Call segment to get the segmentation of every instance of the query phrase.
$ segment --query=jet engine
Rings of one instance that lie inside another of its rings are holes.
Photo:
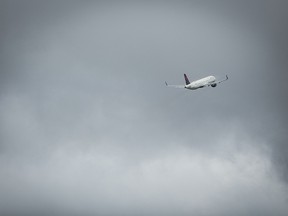
[[[210,86],[215,87],[217,86],[217,84],[213,84]]]

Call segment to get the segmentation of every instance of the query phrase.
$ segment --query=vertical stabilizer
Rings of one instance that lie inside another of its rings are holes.
[[[188,84],[189,86],[190,82],[186,74],[184,74],[185,82],[187,86]]]

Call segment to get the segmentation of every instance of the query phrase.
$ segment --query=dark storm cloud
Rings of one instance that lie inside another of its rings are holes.
[[[288,29],[285,24],[288,19],[288,15],[282,10],[288,7],[288,3],[284,1],[277,1],[277,4],[272,4],[272,2],[267,3],[267,18],[266,18],[269,28],[266,29],[271,41],[271,56],[274,64],[270,71],[271,84],[278,87],[272,90],[272,94],[274,107],[277,107],[278,115],[278,123],[273,129],[277,131],[271,142],[273,143],[274,160],[275,160],[280,173],[285,180],[288,181],[288,162],[287,158],[288,150],[287,139],[287,135],[286,131],[288,127],[287,122],[287,100],[285,100],[287,89],[288,91],[286,82],[287,78],[287,72],[288,66],[287,62],[288,50],[288,44],[286,40],[288,33]]]
[[[231,3],[225,1],[165,3],[160,1],[151,3],[71,1],[1,1],[1,94],[0,101],[1,135],[0,158],[1,195],[0,210],[9,212],[12,208],[17,212],[58,211],[113,215],[117,214],[168,215],[284,215],[287,210],[287,186],[277,178],[276,172],[287,179],[286,113],[284,101],[285,91],[285,78],[287,47],[283,35],[288,35],[283,20],[287,19],[284,2],[243,1]],[[230,79],[215,89],[209,88],[191,92],[165,88],[164,81],[177,84],[184,83],[183,73],[187,73],[192,80],[211,74],[221,78],[228,74]]]

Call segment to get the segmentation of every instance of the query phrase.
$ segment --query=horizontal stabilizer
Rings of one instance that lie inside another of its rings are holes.
[[[165,83],[167,87],[180,88],[185,88],[185,86],[183,85],[169,85],[166,81]]]

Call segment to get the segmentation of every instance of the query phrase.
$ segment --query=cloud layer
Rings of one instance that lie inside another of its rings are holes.
[[[285,80],[287,48],[283,35],[287,35],[283,22],[287,17],[282,9],[286,4],[262,2],[220,3],[204,2],[156,3],[75,2],[1,1],[1,30],[0,68],[1,72],[0,117],[0,174],[1,180],[0,211],[18,214],[44,212],[49,215],[66,213],[104,215],[284,215],[287,211],[287,164],[286,127]],[[228,73],[230,80],[216,87],[192,91],[165,88],[164,81],[178,85],[184,82],[183,73],[187,73],[191,80],[214,74],[220,79]]]

